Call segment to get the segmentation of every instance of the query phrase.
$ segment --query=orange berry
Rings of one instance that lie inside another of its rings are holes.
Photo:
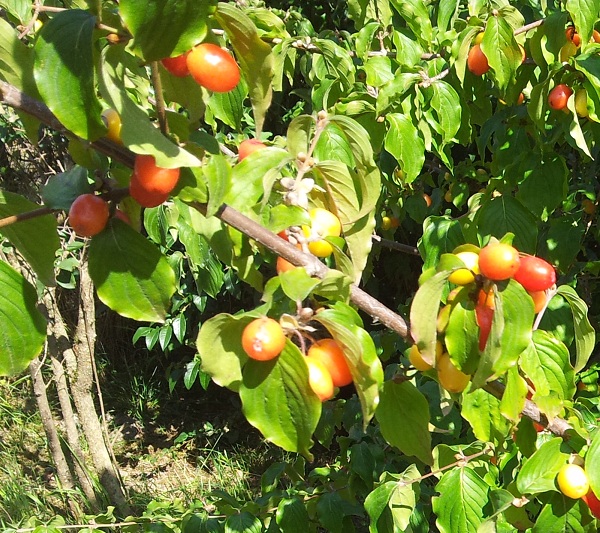
[[[309,348],[307,357],[319,360],[327,369],[332,379],[334,386],[339,387],[345,386],[352,383],[353,379],[347,361],[341,348],[337,342],[333,339],[328,338],[317,341]]]
[[[268,317],[262,317],[256,319],[251,322],[244,328],[241,339],[242,347],[248,356],[253,359],[261,361],[266,361],[277,357],[286,345],[286,338],[280,325],[276,320]]]
[[[70,208],[69,213],[69,223],[77,235],[84,237],[91,237],[101,232],[105,227],[109,218],[109,208],[108,203],[99,196],[92,194],[82,194],[75,199]]]

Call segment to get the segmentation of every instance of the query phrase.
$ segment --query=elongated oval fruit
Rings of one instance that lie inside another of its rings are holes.
[[[508,244],[496,242],[489,244],[481,249],[479,256],[479,267],[481,274],[491,280],[500,281],[511,278],[519,268],[520,259],[518,251],[512,246]]]
[[[520,257],[519,267],[513,277],[517,281],[528,291],[532,292],[539,291],[544,291],[553,286],[556,282],[556,274],[554,268],[548,262],[541,258],[534,256],[525,255]]]
[[[490,68],[487,58],[481,49],[480,44],[475,44],[470,50],[467,59],[467,66],[470,72],[477,76],[481,76],[488,72]]]

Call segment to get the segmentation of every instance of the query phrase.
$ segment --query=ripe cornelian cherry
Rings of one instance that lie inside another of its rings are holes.
[[[543,309],[546,304],[547,296],[546,291],[542,290],[540,291],[528,291],[528,293],[532,299],[534,304],[534,313],[537,314]]]
[[[528,291],[544,291],[553,286],[556,282],[556,274],[554,268],[546,261],[541,258],[527,255],[523,255],[520,259],[519,266],[513,277],[517,281]]]
[[[170,192],[174,189],[178,181],[180,173],[180,168],[169,169],[156,166],[154,157],[150,155],[137,155],[135,161],[133,174],[130,183],[130,194],[142,207],[155,207],[166,201]]]
[[[481,76],[489,71],[490,67],[487,58],[481,49],[480,44],[475,44],[470,50],[468,54],[467,61],[467,66],[470,72],[477,76]]]
[[[133,173],[130,180],[129,189],[130,196],[141,206],[147,208],[157,207],[166,201],[169,197],[169,193],[163,193],[151,191],[144,187],[136,173]]]
[[[575,30],[574,26],[570,26],[566,28],[565,33],[567,39],[571,42],[578,48],[581,44],[581,38],[579,34]]]
[[[333,339],[328,338],[317,341],[309,348],[307,356],[320,361],[327,369],[332,379],[334,386],[339,387],[345,386],[352,383],[352,376],[347,361],[339,344]]]
[[[479,267],[481,274],[491,280],[499,281],[511,278],[517,270],[519,266],[520,260],[518,251],[512,245],[498,242],[488,244],[480,250],[479,257]]]
[[[215,44],[207,43],[202,43],[194,48],[188,53],[187,60],[187,65],[190,73],[197,83],[209,90],[216,92],[226,92],[230,91],[236,87],[240,79],[240,72],[239,67],[234,58],[225,50]]]
[[[261,361],[266,361],[277,357],[286,345],[286,338],[280,325],[276,320],[268,317],[262,317],[256,319],[251,322],[244,328],[241,339],[242,347],[248,356],[253,359]]]
[[[566,108],[569,97],[573,94],[573,90],[565,84],[559,84],[553,88],[550,92],[548,96],[548,103],[551,108],[555,110],[561,110]]]
[[[598,32],[595,28],[593,31],[592,37],[592,41],[595,43],[600,43],[600,32]]]
[[[593,491],[590,489],[587,494],[582,497],[582,499],[588,506],[593,515],[598,519],[600,519],[600,501]]]
[[[69,211],[69,223],[77,235],[84,237],[91,237],[101,232],[105,227],[109,218],[109,208],[108,203],[99,196],[92,194],[84,194],[77,197],[73,202]]]
[[[122,221],[131,226],[132,222],[129,216],[125,211],[118,209],[116,209],[114,213],[114,218],[120,219]]]
[[[256,151],[266,147],[266,145],[257,139],[246,139],[239,144],[238,151],[238,161],[241,161],[247,157],[247,156]]]
[[[189,70],[187,64],[187,56],[189,52],[173,57],[165,58],[161,60],[161,62],[167,71],[177,77],[184,77],[189,75]]]
[[[488,306],[484,304],[478,304],[475,306],[476,322],[480,329],[479,340],[478,346],[480,351],[484,352],[490,332],[493,320],[494,308]]]
[[[317,395],[322,402],[326,401],[334,396],[334,386],[332,378],[324,364],[317,359],[306,357],[305,359],[309,373],[309,384],[314,393]]]

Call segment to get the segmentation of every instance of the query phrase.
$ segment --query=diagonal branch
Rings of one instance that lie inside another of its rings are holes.
[[[216,214],[219,219],[250,237],[295,265],[305,267],[310,274],[323,279],[331,270],[314,256],[304,253],[291,244],[229,206],[223,204]],[[405,319],[359,288],[356,284],[351,284],[350,300],[360,309],[405,339],[409,339],[409,327]],[[34,116],[48,125],[66,134],[72,136],[43,103],[25,95],[15,87],[0,80],[0,99],[9,105]],[[548,421],[545,416],[533,402],[527,401],[522,414],[537,422],[545,424],[551,432],[564,438],[568,438],[568,431],[571,427],[566,420],[558,418]],[[134,153],[106,139],[101,139],[90,144],[97,150],[133,168]],[[501,398],[504,391],[504,385],[496,381],[487,384],[484,388],[488,393]],[[206,204],[194,203],[193,207],[206,214]]]

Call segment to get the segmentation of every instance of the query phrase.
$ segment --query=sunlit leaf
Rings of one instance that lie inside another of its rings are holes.
[[[568,454],[561,452],[562,439],[558,438],[552,438],[551,440],[544,442],[532,456],[527,459],[518,474],[516,482],[517,488],[521,494],[525,495],[548,491],[557,491],[555,480],[557,474],[561,467],[567,462]]]
[[[267,440],[289,451],[297,452],[312,460],[310,449],[312,445],[312,435],[317,425],[321,410],[321,403],[310,387],[308,381],[308,370],[304,357],[296,346],[289,341],[279,356],[269,361],[248,360],[243,369],[243,376],[239,391],[244,413],[249,422],[259,430]]]
[[[45,103],[65,127],[80,137],[90,140],[94,140],[107,132],[101,118],[101,107],[94,85],[93,35],[96,19],[87,10],[69,9],[58,13],[43,26],[36,41],[35,48],[35,62],[34,75],[38,89]]]
[[[46,321],[37,308],[37,294],[35,288],[20,274],[4,262],[0,260],[0,329],[3,333],[0,337],[0,376],[14,375],[26,369],[28,365],[41,351],[44,346],[46,338]]]
[[[437,516],[436,525],[441,533],[454,533],[458,531],[477,531],[477,527],[483,522],[484,514],[484,508],[488,501],[489,485],[470,467],[457,467],[445,473],[436,487],[436,491],[440,495],[432,497],[433,509]]]

